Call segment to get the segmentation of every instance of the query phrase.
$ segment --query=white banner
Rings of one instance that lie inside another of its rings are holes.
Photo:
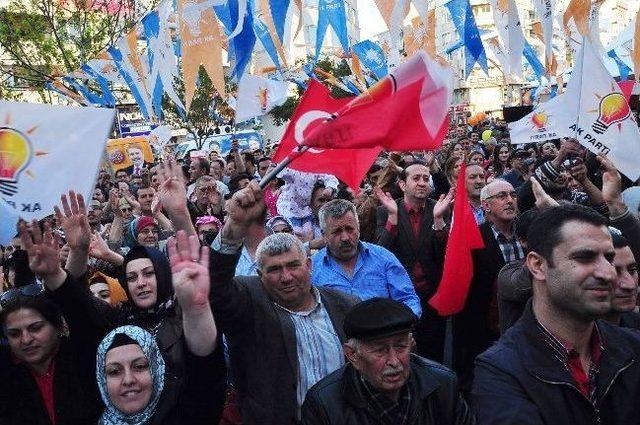
[[[13,209],[17,215],[27,220],[40,219],[53,213],[53,206],[59,203],[60,195],[70,190],[80,193],[88,200],[91,194],[97,173],[98,166],[104,150],[104,144],[112,127],[115,114],[113,109],[100,108],[58,106],[0,101],[0,199],[4,206]]]
[[[602,60],[601,54],[594,45],[583,39],[583,52],[580,52],[565,94],[561,97],[568,99],[563,109],[565,116],[559,122],[563,124],[559,132],[569,137],[574,137],[583,145],[593,153],[607,155],[621,172],[634,181],[640,177],[640,133],[628,103],[619,86],[607,70]]]

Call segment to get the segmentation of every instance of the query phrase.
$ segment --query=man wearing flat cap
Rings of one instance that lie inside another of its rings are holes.
[[[343,327],[348,340],[343,346],[348,363],[313,386],[308,392],[302,408],[302,425],[355,424],[411,425],[448,424],[464,425],[476,423],[473,415],[459,392],[456,375],[445,366],[410,353],[414,343],[412,334],[417,318],[410,309],[401,303],[387,298],[372,298],[356,305],[346,314]]]

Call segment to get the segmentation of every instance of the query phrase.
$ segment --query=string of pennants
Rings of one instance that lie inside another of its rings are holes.
[[[249,74],[252,56],[257,45],[262,46],[273,65],[268,74],[271,81],[292,82],[304,87],[308,77],[321,77],[325,82],[358,95],[419,49],[442,61],[446,59],[437,55],[435,36],[437,14],[435,0],[374,0],[389,30],[376,39],[350,44],[346,0],[318,0],[315,58],[303,66],[295,65],[288,53],[292,40],[298,36],[306,19],[301,0],[165,0],[104,52],[78,69],[47,84],[47,88],[82,105],[114,107],[117,101],[112,89],[116,86],[127,87],[145,119],[158,122],[163,119],[162,100],[166,95],[185,120],[197,86],[200,65],[204,68],[221,97],[230,101],[234,98],[225,91],[225,73],[242,86],[243,76]],[[443,52],[448,56],[462,48],[465,58],[465,76],[468,77],[476,64],[488,74],[489,63],[497,64],[505,76],[520,81],[538,81],[537,93],[550,92],[552,97],[563,88],[563,79],[571,69],[559,54],[563,49],[556,43],[565,41],[575,53],[579,49],[577,33],[591,27],[592,36],[605,56],[607,63],[624,79],[640,70],[640,17],[636,17],[606,49],[599,45],[598,22],[599,1],[592,6],[589,0],[571,0],[564,14],[556,11],[553,0],[532,0],[537,20],[531,27],[532,33],[544,52],[540,58],[523,31],[515,0],[490,0],[496,29],[490,32],[478,28],[469,0],[448,0],[444,5],[460,39]],[[326,33],[331,28],[341,46],[332,53],[339,58],[347,59],[353,75],[339,78],[314,67],[321,54]],[[176,78],[184,82],[184,99],[180,98],[175,87]],[[262,101],[261,113],[266,112],[279,101]],[[404,26],[412,4],[419,15]],[[268,81],[264,77],[262,85],[254,82],[253,88],[264,91]],[[561,27],[565,37],[553,39]],[[223,57],[231,64],[225,71]],[[528,78],[522,74],[525,68],[530,70]]]

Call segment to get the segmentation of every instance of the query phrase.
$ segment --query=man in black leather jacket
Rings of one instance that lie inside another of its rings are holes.
[[[302,425],[329,424],[382,424],[394,425],[413,424],[417,425],[440,424],[475,424],[475,420],[466,403],[460,395],[455,374],[444,366],[410,353],[414,343],[411,332],[417,320],[412,311],[399,302],[384,298],[373,298],[354,306],[347,314],[344,321],[344,330],[348,340],[344,345],[344,351],[349,363],[320,381],[309,390],[302,408]]]

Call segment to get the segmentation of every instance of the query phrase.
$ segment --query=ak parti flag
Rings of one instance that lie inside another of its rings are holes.
[[[484,248],[484,243],[469,203],[465,186],[466,167],[463,163],[457,181],[452,227],[448,239],[445,254],[445,258],[442,278],[435,294],[428,302],[442,316],[454,314],[462,310],[466,301],[474,271],[473,266],[472,250]]]
[[[431,150],[440,147],[448,129],[448,112],[453,92],[453,75],[450,67],[433,59],[423,51],[418,51],[406,62],[398,67],[366,92],[354,98],[329,119],[311,131],[305,139],[305,144],[315,148],[349,149],[378,147],[394,151]]]
[[[309,133],[340,109],[350,102],[354,98],[347,98],[335,99],[331,97],[330,92],[325,86],[316,80],[312,80],[293,115],[273,158],[273,162],[279,162],[291,155],[296,155],[299,147],[306,139]],[[382,149],[378,147],[364,149],[334,149],[310,148],[289,164],[289,168],[304,172],[323,173],[332,174],[357,192],[362,180]]]

